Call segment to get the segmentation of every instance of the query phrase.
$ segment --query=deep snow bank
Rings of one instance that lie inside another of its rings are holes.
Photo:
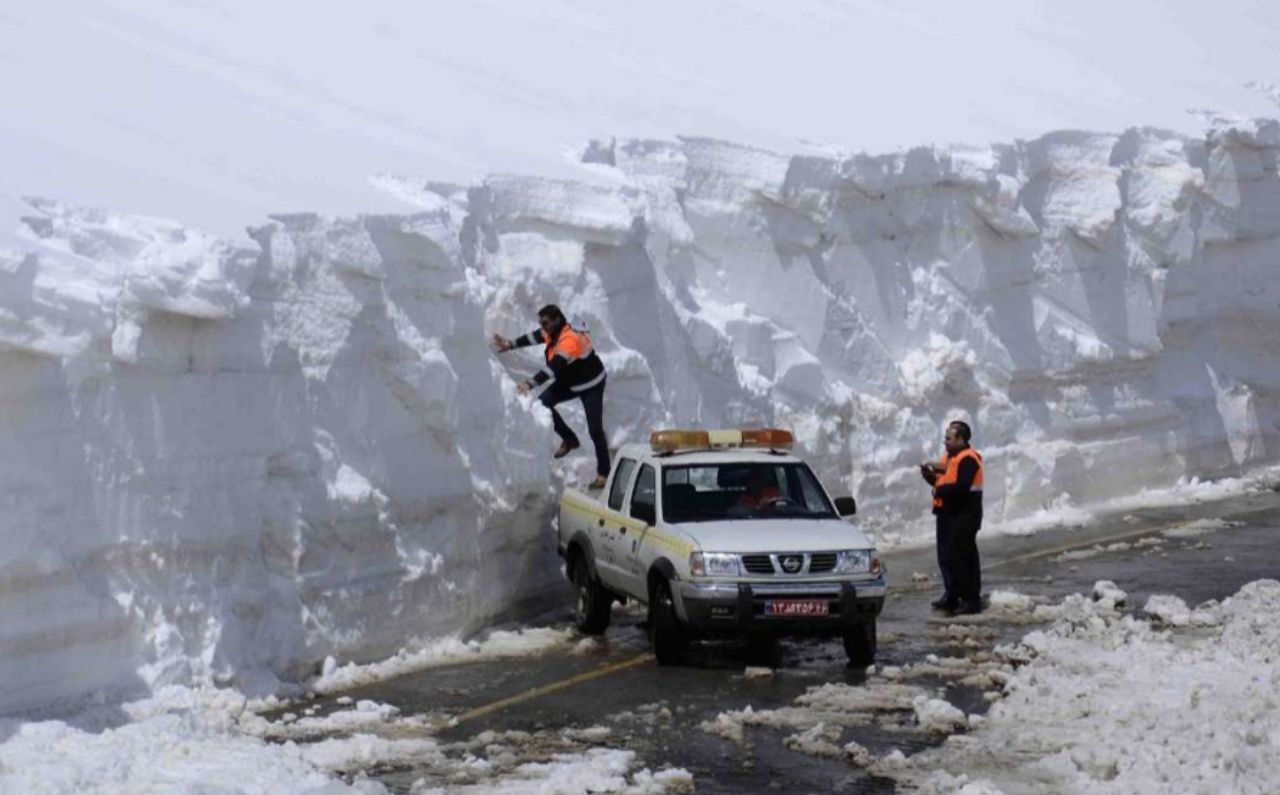
[[[0,261],[0,482],[5,549],[0,558],[0,708],[13,709],[101,688],[298,670],[332,654],[366,659],[389,653],[410,637],[475,625],[558,584],[546,519],[558,476],[546,460],[552,444],[547,418],[516,397],[505,367],[531,372],[537,356],[493,358],[486,335],[526,330],[535,307],[553,299],[587,321],[611,371],[607,420],[614,443],[642,438],[654,424],[788,424],[834,490],[855,492],[867,524],[909,535],[925,531],[925,498],[913,465],[938,453],[943,420],[969,415],[986,459],[989,520],[1018,518],[1048,505],[1087,503],[1190,475],[1218,475],[1277,458],[1280,218],[1280,124],[1266,121],[1219,129],[1198,140],[1146,129],[1112,135],[1066,132],[988,149],[919,149],[887,156],[790,157],[711,140],[609,142],[587,146],[582,161],[616,188],[503,176],[469,188],[382,177],[377,184],[424,207],[417,214],[340,219],[291,214],[251,231],[257,247],[238,246],[165,222],[32,201],[29,248]]]

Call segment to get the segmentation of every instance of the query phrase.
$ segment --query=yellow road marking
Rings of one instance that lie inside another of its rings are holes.
[[[511,706],[564,690],[576,685],[648,663],[654,660],[652,654],[643,654],[636,657],[583,673],[546,685],[531,689],[522,693],[475,708],[456,717],[449,725],[455,725],[491,714]]]
[[[984,568],[991,569],[1044,557],[1050,557],[1077,549],[1113,543],[1135,537],[1158,534],[1167,530],[1187,525],[1193,523],[1197,519],[1188,519],[1139,530],[1135,530],[1120,534],[1064,545],[1046,550],[1042,550],[997,561]]]

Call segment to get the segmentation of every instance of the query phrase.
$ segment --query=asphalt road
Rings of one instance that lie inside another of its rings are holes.
[[[433,669],[345,694],[397,705],[403,713],[452,714],[458,723],[437,735],[442,742],[464,742],[482,732],[524,731],[544,738],[564,729],[605,725],[612,731],[604,745],[634,750],[646,766],[682,766],[694,774],[698,792],[893,792],[893,781],[874,778],[842,761],[822,759],[789,750],[781,742],[787,731],[753,727],[745,744],[736,744],[698,728],[721,712],[751,705],[755,710],[785,707],[809,688],[829,681],[859,685],[866,673],[848,668],[839,641],[785,641],[776,648],[748,648],[738,643],[702,644],[683,668],[658,668],[649,656],[638,611],[617,611],[605,642],[585,653],[557,652],[524,659],[485,662]],[[1148,509],[1073,530],[1054,531],[1021,538],[979,537],[984,569],[984,592],[1011,590],[1057,600],[1074,592],[1088,593],[1097,580],[1112,580],[1128,593],[1130,609],[1140,608],[1152,593],[1173,593],[1192,605],[1229,596],[1243,584],[1259,578],[1280,578],[1280,494],[1268,492],[1218,502],[1165,509]],[[930,654],[946,657],[964,653],[946,641],[947,619],[927,606],[938,590],[932,548],[887,554],[891,592],[880,620],[880,665],[916,664]],[[941,739],[869,726],[847,729],[840,741],[856,740],[877,754],[899,748],[909,754]],[[371,771],[393,791],[407,792],[416,779],[446,787],[429,768]],[[925,679],[915,683],[946,688],[946,698],[968,713],[983,712],[987,705],[980,691]],[[1233,527],[1182,539],[1161,534],[1204,517],[1236,522]],[[991,623],[991,645],[1014,641],[1030,630],[1026,625]],[[743,669],[763,665],[777,668],[773,676],[748,679]],[[1079,551],[1097,545],[1119,547],[1085,557]],[[568,584],[562,623],[569,622]]]

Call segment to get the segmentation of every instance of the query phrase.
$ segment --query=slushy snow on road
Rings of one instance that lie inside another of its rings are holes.
[[[726,711],[700,725],[703,731],[740,744],[778,741],[750,733],[760,727],[786,732],[780,743],[799,753],[837,759],[926,795],[1053,795],[1114,795],[1192,792],[1272,793],[1280,772],[1280,581],[1257,579],[1226,600],[1189,608],[1171,594],[1152,595],[1143,615],[1121,610],[1128,596],[1111,581],[1098,581],[1089,596],[1074,593],[1058,603],[1010,591],[995,592],[984,616],[947,626],[947,635],[987,641],[966,647],[977,651],[869,669],[865,683],[831,683],[811,687],[790,706]],[[875,754],[857,742],[845,742],[847,729],[871,726],[903,736],[947,735],[944,742],[908,756],[900,749]],[[947,700],[952,685],[980,689],[993,705],[986,713],[966,714]],[[1049,624],[1028,633],[1017,643],[986,648],[998,634],[992,624]]]
[[[1172,622],[1175,627],[1195,626],[1201,629],[1169,629],[1163,613],[1146,620],[1111,610],[1114,590],[1103,588],[1112,599],[1068,598],[1051,627],[1028,634],[1011,654],[1031,658],[1003,687],[1004,695],[971,732],[950,736],[944,745],[904,759],[900,755],[878,762],[878,770],[927,792],[1156,794],[1170,792],[1270,793],[1280,778],[1280,582],[1259,579],[1221,603],[1209,603],[1190,610],[1191,620]]]

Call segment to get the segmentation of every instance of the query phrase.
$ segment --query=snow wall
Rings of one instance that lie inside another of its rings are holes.
[[[858,496],[861,520],[888,541],[931,533],[917,462],[939,454],[945,420],[968,416],[987,462],[988,523],[1278,460],[1280,404],[1280,124],[1263,120],[1217,129],[1198,139],[1138,128],[1118,135],[1066,132],[992,148],[930,148],[883,156],[786,156],[707,139],[594,143],[583,150],[583,183],[500,176],[470,188],[383,177],[380,185],[424,208],[416,214],[339,219],[303,214],[275,217],[249,234],[257,245],[226,242],[170,222],[30,200],[23,250],[0,260],[0,711],[14,712],[98,693],[109,698],[172,681],[234,682],[249,692],[310,671],[327,655],[363,661],[388,655],[413,638],[474,629],[564,594],[551,533],[552,500],[561,482],[590,476],[589,456],[553,465],[551,424],[542,408],[516,395],[513,380],[538,368],[537,351],[495,357],[485,339],[530,329],[536,307],[555,300],[587,322],[609,368],[606,419],[614,445],[644,439],[653,426],[790,426],[833,492]]]

